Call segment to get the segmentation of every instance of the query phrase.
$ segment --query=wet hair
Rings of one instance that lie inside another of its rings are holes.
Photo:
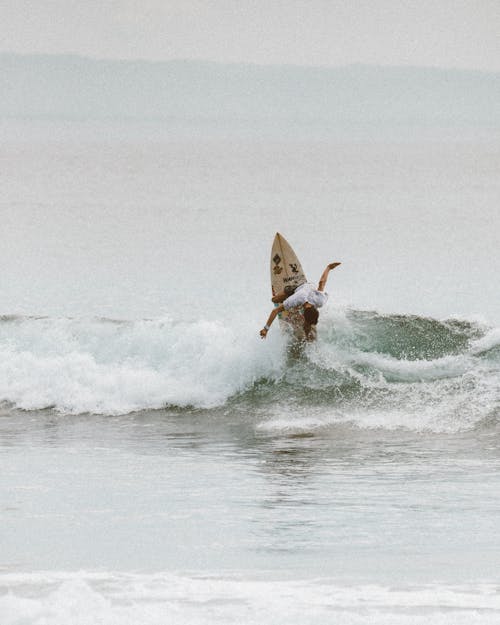
[[[319,312],[318,311],[315,307],[311,306],[304,309],[303,315],[306,322],[310,325],[316,325],[318,321],[319,316]]]

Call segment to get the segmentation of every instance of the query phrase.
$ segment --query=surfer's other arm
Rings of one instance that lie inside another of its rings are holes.
[[[330,270],[334,269],[335,268],[341,264],[340,262],[334,262],[327,265],[320,278],[318,286],[318,291],[323,291],[326,285],[326,284]]]
[[[278,314],[284,311],[285,309],[283,305],[281,305],[273,309],[264,327],[260,332],[261,339],[262,338],[266,338],[268,330],[269,330],[271,325]]]

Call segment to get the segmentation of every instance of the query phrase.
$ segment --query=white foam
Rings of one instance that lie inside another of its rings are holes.
[[[294,411],[292,415],[289,411],[282,411],[282,414],[275,415],[261,422],[257,426],[258,430],[273,432],[282,432],[288,434],[307,434],[346,420],[342,415],[336,416],[322,412],[312,410],[308,410],[305,415],[300,411]]]
[[[428,360],[424,359],[399,359],[387,354],[362,351],[353,347],[347,349],[332,341],[320,341],[309,350],[309,359],[324,370],[328,370],[335,374],[342,373],[358,381],[365,392],[365,399],[351,402],[347,409],[338,406],[328,415],[316,420],[315,427],[321,427],[328,423],[351,422],[360,427],[393,429],[403,427],[415,430],[428,430],[436,432],[455,432],[472,428],[483,419],[497,413],[500,399],[500,381],[498,363],[476,357],[500,344],[500,330],[496,328],[488,331],[485,336],[470,343],[469,347],[461,353]],[[348,335],[351,331],[350,323],[338,310],[334,326],[340,333]],[[267,428],[279,424],[280,417],[267,424]],[[288,428],[293,427],[288,417]]]
[[[492,330],[458,354],[429,360],[407,360],[384,354],[360,350],[344,339],[352,331],[345,311],[336,310],[333,328],[341,338],[321,336],[316,344],[307,346],[305,358],[287,360],[285,341],[279,332],[273,332],[265,342],[259,339],[253,320],[229,320],[225,322],[198,320],[177,322],[170,318],[129,322],[115,322],[99,319],[62,319],[4,318],[0,323],[0,400],[26,410],[54,407],[64,413],[120,414],[170,405],[206,408],[221,406],[232,397],[251,388],[256,381],[284,382],[297,393],[298,402],[276,394],[268,410],[264,428],[305,432],[342,422],[352,422],[361,427],[407,427],[418,430],[455,431],[469,428],[495,412],[500,396],[498,364],[495,358],[482,358],[481,354],[500,343],[500,329]],[[318,402],[308,400],[312,390],[332,392],[339,391]],[[348,401],[343,401],[342,384],[348,385]]]
[[[481,338],[471,342],[471,353],[476,354],[480,354],[484,352],[488,351],[500,346],[500,328],[494,328],[489,331],[486,335]]]
[[[432,583],[419,586],[385,586],[373,584],[356,585],[342,584],[330,579],[286,579],[269,576],[265,579],[247,574],[215,574],[181,575],[173,573],[139,574],[81,573],[2,575],[1,584],[8,592],[0,597],[0,616],[2,625],[135,625],[193,624],[242,623],[265,625],[324,624],[349,625],[374,624],[425,625],[429,622],[446,625],[496,625],[500,617],[500,592],[496,582],[455,585]]]
[[[202,321],[177,324],[168,319],[120,323],[98,320],[40,319],[24,319],[1,324],[0,349],[0,399],[27,410],[55,407],[62,412],[75,413],[86,412],[116,414],[151,408],[160,408],[167,405],[210,407],[223,404],[229,397],[248,388],[260,377],[279,376],[283,361],[282,355],[283,345],[278,335],[265,343],[261,342],[254,328],[232,328],[217,322]]]

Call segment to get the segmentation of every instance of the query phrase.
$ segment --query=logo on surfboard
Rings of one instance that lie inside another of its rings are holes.
[[[283,268],[278,264],[281,262],[281,258],[279,254],[275,254],[274,258],[273,256],[273,263],[274,261],[275,265],[273,268],[273,272],[275,275],[279,275],[283,270]]]

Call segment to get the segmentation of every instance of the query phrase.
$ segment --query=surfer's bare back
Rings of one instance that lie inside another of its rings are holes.
[[[322,307],[328,299],[328,293],[324,292],[329,273],[333,269],[340,265],[340,262],[334,262],[327,265],[320,278],[317,290],[313,283],[304,283],[291,292],[284,291],[273,296],[272,302],[281,304],[273,309],[264,327],[260,332],[261,338],[265,339],[272,323],[278,314],[284,311],[298,310],[302,309],[302,315],[304,319],[304,333],[307,340],[314,340],[316,333],[316,326],[319,316],[318,308]]]

